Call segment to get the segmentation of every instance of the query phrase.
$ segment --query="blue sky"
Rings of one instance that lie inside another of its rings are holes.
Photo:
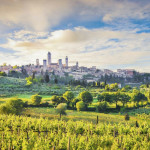
[[[148,0],[93,0],[25,0],[0,0],[0,64],[7,63],[7,64],[18,65],[34,63],[36,58],[39,58],[41,65],[44,58],[45,60],[48,51],[52,52],[52,61],[55,62],[61,57],[64,63],[65,56],[69,56],[69,64],[73,66],[77,60],[80,66],[96,66],[101,69],[106,68],[114,70],[118,68],[130,68],[143,72],[150,72],[150,1]]]

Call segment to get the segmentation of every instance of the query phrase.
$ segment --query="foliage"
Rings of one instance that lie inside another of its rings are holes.
[[[145,95],[138,91],[135,91],[131,100],[136,103],[137,106],[139,106],[139,105],[140,100],[143,104],[144,101],[147,101],[147,97]]]
[[[0,76],[7,76],[7,74],[6,73],[1,71],[0,74]]]
[[[130,119],[128,112],[126,115],[125,113],[125,119],[126,121]]]
[[[74,93],[70,91],[66,91],[63,95],[63,97],[67,102],[67,106],[70,106],[72,101],[74,97]]]
[[[49,75],[47,73],[45,76],[45,82],[48,83],[49,83],[50,79],[49,80]]]
[[[60,103],[56,108],[56,112],[60,114],[60,118],[61,116],[62,115],[66,115],[67,105],[66,103]]]
[[[109,93],[103,92],[103,93],[98,95],[97,98],[99,102],[105,101],[106,102],[111,102],[112,98],[111,100],[111,95]]]
[[[109,88],[111,91],[117,91],[118,89],[118,84],[116,83],[112,84],[111,84]]]
[[[74,97],[74,96],[73,92],[69,91],[66,91],[63,95],[64,99],[66,99],[66,101],[70,102]]]
[[[14,68],[12,69],[17,69],[19,67],[16,65],[12,67]]]
[[[0,119],[1,123],[0,129],[2,130],[2,134],[0,134],[1,144],[1,149],[41,149],[39,150],[55,149],[61,150],[71,149],[84,150],[96,150],[100,149],[113,150],[119,149],[134,150],[140,149],[141,150],[150,150],[150,138],[149,136],[150,132],[149,127],[150,129],[150,125],[146,120],[142,123],[139,122],[139,128],[135,127],[135,121],[134,124],[130,124],[127,122],[116,124],[108,124],[110,123],[105,124],[101,122],[96,125],[89,122],[79,121],[75,122],[71,121],[54,120],[50,120],[41,118],[39,119],[27,117],[17,116],[12,116],[0,115]]]
[[[130,101],[129,100],[132,98],[130,96],[124,93],[121,93],[121,101],[123,104],[124,107],[126,103]]]
[[[53,105],[58,105],[58,104],[66,102],[64,98],[60,96],[54,95],[53,95],[50,100],[51,100]]]
[[[40,95],[36,94],[37,95],[33,95],[31,98],[33,106],[34,105],[40,105],[42,98]]]
[[[16,98],[12,99],[8,101],[4,104],[0,105],[0,113],[3,114],[16,114],[17,115],[21,113],[22,112],[24,103],[23,102],[21,99],[16,99],[18,98],[14,99]]]
[[[108,106],[106,101],[102,101],[104,102],[98,102],[97,106],[96,104],[96,109],[98,112],[105,111],[106,110]]]
[[[76,107],[78,111],[82,111],[85,110],[85,103],[82,101],[80,101],[76,103]]]
[[[73,99],[71,105],[72,103],[72,108],[75,108],[76,107],[76,103],[80,101],[80,99],[79,98],[75,98]]]
[[[50,100],[51,100],[53,105],[58,105],[59,103],[59,96],[53,95]]]
[[[84,91],[80,93],[79,96],[79,97],[81,100],[82,101],[86,104],[84,105],[87,105],[91,103],[92,103],[93,99],[93,98],[90,92],[86,91]]]

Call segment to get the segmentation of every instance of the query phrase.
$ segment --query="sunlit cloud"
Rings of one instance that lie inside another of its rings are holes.
[[[11,64],[24,64],[35,63],[35,59],[39,58],[41,64],[43,59],[45,59],[48,51],[52,52],[52,59],[55,63],[60,58],[64,59],[67,54],[69,58],[70,65],[74,65],[77,60],[80,65],[89,66],[97,66],[100,68],[106,68],[115,69],[118,67],[133,68],[144,71],[148,69],[150,61],[149,57],[150,53],[150,29],[149,25],[150,17],[150,3],[146,0],[141,1],[137,0],[132,1],[126,0],[122,1],[116,0],[64,0],[24,0],[0,0],[0,55],[0,64],[7,62]]]

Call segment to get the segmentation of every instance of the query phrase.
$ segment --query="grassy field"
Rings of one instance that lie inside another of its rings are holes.
[[[15,96],[23,100],[30,100],[32,96],[33,95],[20,94]],[[42,98],[42,100],[46,101],[51,100],[49,99],[53,96],[51,95],[40,95]]]
[[[124,115],[126,114],[114,113],[106,113],[108,114],[103,113],[93,112],[85,111],[81,111],[79,112],[75,110],[68,110],[66,111],[67,115],[62,117],[62,119],[68,121],[66,120],[71,120],[76,121],[81,120],[96,123],[96,119],[98,115],[99,119],[100,122],[111,123],[124,123],[126,122],[124,118]],[[30,115],[32,117],[38,117],[36,118],[42,117],[52,119],[59,119],[59,114],[57,114],[55,108],[41,108],[37,107],[39,108],[26,108],[23,113],[23,115]],[[130,120],[128,122],[132,124],[134,124],[136,120],[139,122],[145,121],[143,120],[146,118],[143,118],[139,115],[142,114],[147,110],[142,109],[134,110],[131,112],[129,112],[130,116]],[[147,121],[150,122],[150,115],[148,115],[144,114],[147,116]],[[150,112],[150,107],[146,109]],[[136,114],[134,113],[136,110]]]
[[[79,93],[85,90],[89,90],[91,93],[93,97],[93,101],[91,105],[89,107],[93,108],[97,108],[96,107],[98,101],[97,98],[97,94],[98,94],[104,91],[103,89],[89,87],[89,89],[83,88],[85,87],[79,88],[73,86],[57,85],[44,84],[46,83],[40,85],[36,84],[31,87],[27,87],[26,85],[26,81],[24,79],[20,79],[5,77],[0,77],[0,104],[5,102],[10,99],[14,97],[18,97],[24,101],[28,101],[28,104],[31,104],[31,96],[37,93],[41,93],[40,95],[42,98],[42,102],[46,102],[51,103],[50,99],[53,95],[57,95],[62,96],[65,91],[71,91],[74,93],[75,97],[77,97]],[[96,117],[99,116],[99,120],[103,122],[107,122],[118,123],[124,121],[124,116],[118,113],[105,114],[101,113],[93,112],[79,112],[71,110],[67,110],[67,116],[63,116],[63,119],[68,120],[70,119],[75,120],[83,120],[95,122],[96,121]],[[36,108],[32,108],[28,107],[30,108],[26,108],[23,114],[24,115],[30,115],[33,117],[47,117],[52,119],[59,118],[59,115],[56,114],[55,109],[56,108],[39,108],[41,107]],[[137,119],[138,119],[136,114],[150,114],[150,109],[148,106],[147,108],[143,108],[132,110],[128,112],[131,116],[131,123],[133,120],[133,122]],[[115,103],[110,103],[107,108],[110,108],[115,109],[116,107]],[[129,103],[131,102],[127,103],[128,107],[133,107],[135,103]],[[6,97],[2,97],[1,93],[5,93]],[[122,102],[118,102],[118,106],[122,106]],[[128,94],[132,95],[132,92]],[[141,116],[140,119],[141,121]]]
[[[4,98],[0,98],[0,104],[3,103],[4,103],[9,100],[13,98],[19,98],[23,100],[24,101],[28,101],[29,105],[30,104],[32,95],[30,94],[20,94],[16,95],[12,97]],[[51,99],[52,95],[40,95],[42,98],[42,102],[49,101],[50,101],[50,97]]]

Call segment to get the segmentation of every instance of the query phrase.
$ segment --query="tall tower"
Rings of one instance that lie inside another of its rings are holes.
[[[39,66],[39,59],[36,59],[36,66]]]
[[[65,59],[66,67],[67,69],[68,67],[68,57],[67,55]]]
[[[62,59],[59,59],[58,62],[59,68],[62,69]]]
[[[47,60],[43,60],[43,71],[45,72],[47,68]]]
[[[77,60],[76,64],[76,68],[78,68],[79,67],[78,62]]]
[[[47,56],[48,64],[49,65],[51,65],[51,53],[49,51]]]

